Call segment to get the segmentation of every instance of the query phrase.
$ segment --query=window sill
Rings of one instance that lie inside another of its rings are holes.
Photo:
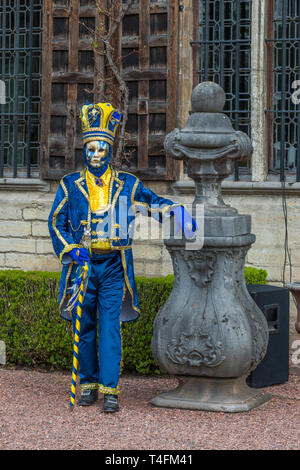
[[[254,182],[248,181],[231,181],[227,180],[222,182],[222,194],[232,194],[243,195],[248,194],[255,195],[264,194],[262,195],[273,194],[280,194],[282,190],[281,182],[277,181]],[[178,181],[173,184],[172,187],[176,193],[183,194],[189,194],[194,195],[194,182],[190,180],[181,180],[183,181]],[[287,194],[300,194],[300,182],[286,182],[285,187]]]
[[[31,178],[0,178],[0,190],[11,191],[37,191],[50,192],[50,184],[47,182],[39,179]]]

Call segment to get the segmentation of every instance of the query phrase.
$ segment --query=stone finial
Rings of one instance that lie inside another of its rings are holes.
[[[164,145],[167,152],[175,159],[186,159],[188,166],[192,163],[193,169],[189,176],[193,178],[196,173],[198,180],[202,174],[208,174],[207,162],[210,162],[210,168],[212,175],[216,175],[223,178],[227,177],[233,169],[229,163],[241,159],[246,159],[250,157],[253,150],[251,141],[247,135],[240,131],[235,131],[228,116],[221,112],[225,102],[225,95],[224,91],[218,84],[211,82],[202,82],[192,91],[192,111],[188,119],[186,126],[181,130],[176,128],[166,136]],[[220,159],[227,167],[223,175],[224,167],[220,172],[216,167],[220,168]],[[198,169],[195,174],[195,168],[198,164]]]
[[[174,159],[185,160],[187,167],[187,175],[195,181],[195,203],[203,202],[205,206],[224,206],[219,187],[222,181],[234,172],[234,161],[250,159],[253,149],[250,138],[243,132],[234,130],[228,116],[222,112],[225,102],[225,94],[223,88],[213,82],[202,82],[193,89],[191,100],[192,110],[183,130],[175,129],[166,136],[164,144],[166,150]]]
[[[193,91],[191,96],[192,112],[218,113],[222,111],[225,104],[226,96],[223,88],[216,83],[207,81],[208,82],[203,82],[196,86]]]

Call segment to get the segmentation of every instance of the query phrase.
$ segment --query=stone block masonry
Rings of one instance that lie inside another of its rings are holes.
[[[48,271],[59,271],[61,266],[54,253],[49,235],[47,222],[55,194],[39,192],[1,191],[0,194],[0,269],[21,269],[25,271],[35,270]]]

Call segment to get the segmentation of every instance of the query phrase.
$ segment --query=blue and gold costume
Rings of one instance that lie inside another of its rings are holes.
[[[83,388],[97,388],[103,393],[118,394],[118,384],[122,351],[121,345],[120,322],[136,321],[140,315],[133,263],[132,246],[136,210],[144,211],[145,215],[151,215],[161,222],[163,214],[176,206],[181,205],[160,197],[145,187],[137,177],[125,171],[118,171],[107,164],[105,172],[101,174],[101,179],[91,172],[89,167],[80,172],[75,172],[63,177],[60,183],[49,218],[49,230],[55,252],[63,265],[60,286],[59,300],[62,318],[75,322],[67,308],[70,289],[76,277],[78,265],[68,254],[73,250],[82,248],[85,234],[89,232],[91,239],[91,250],[90,271],[82,311],[79,351],[80,383]],[[100,103],[96,105],[87,105],[82,108],[81,117],[83,128],[83,143],[100,140],[112,144],[120,118],[119,114],[110,104]],[[97,356],[97,317],[99,321],[99,353]]]

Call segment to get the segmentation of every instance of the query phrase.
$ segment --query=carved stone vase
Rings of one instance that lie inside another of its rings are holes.
[[[165,244],[171,255],[174,271],[174,285],[170,296],[156,316],[152,341],[152,352],[162,371],[177,377],[180,383],[177,388],[153,398],[150,402],[155,406],[229,412],[247,411],[269,400],[270,396],[246,385],[246,378],[264,357],[268,342],[268,327],[264,316],[249,294],[245,284],[244,273],[245,255],[256,238],[251,232],[251,216],[238,214],[237,210],[224,203],[221,192],[221,182],[233,172],[235,161],[249,158],[252,153],[251,141],[245,133],[233,130],[230,120],[222,111],[225,101],[225,93],[220,86],[212,82],[202,82],[192,92],[192,110],[185,128],[181,131],[176,129],[166,136],[165,149],[174,159],[185,159],[188,175],[195,181],[195,199],[193,205],[193,213],[199,226],[204,223],[204,242],[202,248],[186,248],[186,240],[171,238],[165,240]],[[195,215],[199,206],[203,208],[201,221]]]

